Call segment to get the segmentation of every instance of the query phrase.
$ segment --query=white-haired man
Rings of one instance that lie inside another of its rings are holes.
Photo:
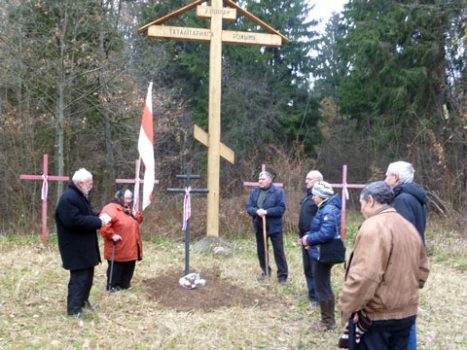
[[[395,198],[394,199],[393,205],[397,212],[410,222],[416,227],[424,242],[425,242],[426,210],[427,197],[426,193],[421,186],[413,183],[415,171],[411,163],[403,161],[399,161],[389,164],[387,169],[385,181],[393,190]]]
[[[312,170],[307,173],[305,180],[306,188],[306,194],[302,199],[300,203],[300,211],[298,227],[299,227],[299,237],[302,238],[310,229],[311,223],[318,210],[318,207],[312,199],[312,189],[314,184],[323,180],[323,175],[317,170]],[[312,270],[312,263],[308,252],[303,245],[301,245],[303,265],[308,291],[308,298],[314,305],[318,305],[319,302],[315,288]]]
[[[403,161],[397,161],[390,164],[387,169],[385,181],[394,191],[394,197],[393,206],[400,215],[413,224],[419,233],[425,244],[426,211],[427,195],[421,186],[413,183],[415,170],[411,163]],[[415,323],[412,327],[407,350],[417,350],[416,327]]]
[[[55,218],[57,229],[59,249],[64,269],[71,271],[68,285],[67,308],[68,315],[82,319],[82,308],[86,306],[92,308],[89,302],[89,296],[92,285],[95,266],[101,262],[96,231],[102,226],[102,221],[92,210],[88,198],[93,185],[93,178],[90,172],[83,168],[75,172],[69,185],[60,198],[55,213]]]

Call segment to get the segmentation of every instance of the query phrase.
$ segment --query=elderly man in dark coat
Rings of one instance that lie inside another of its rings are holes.
[[[413,183],[415,170],[411,163],[403,161],[399,161],[389,164],[386,174],[385,182],[394,190],[394,200],[392,204],[398,213],[415,226],[425,245],[426,210],[427,198],[426,193],[420,185]],[[412,327],[407,350],[417,350],[416,326],[415,323]]]
[[[423,241],[425,242],[426,212],[427,197],[426,193],[420,185],[413,183],[414,175],[415,171],[411,163],[403,161],[397,161],[389,165],[386,174],[385,182],[393,189],[395,197],[394,200],[393,205],[397,212],[414,225],[418,231]]]
[[[67,309],[68,315],[82,318],[82,308],[86,306],[92,308],[89,302],[89,296],[93,281],[94,267],[101,262],[96,231],[102,226],[102,221],[92,210],[88,199],[89,193],[93,186],[92,174],[84,168],[76,171],[68,187],[61,196],[56,209],[55,218],[57,228],[59,249],[64,269],[71,271],[68,286]]]
[[[323,180],[323,175],[317,170],[313,170],[308,172],[305,179],[306,187],[306,194],[300,202],[300,210],[298,227],[299,229],[299,234],[300,240],[310,229],[311,223],[318,210],[318,207],[311,197],[313,197],[312,190],[314,184]],[[312,304],[316,306],[319,302],[317,295],[312,268],[312,261],[308,252],[303,245],[300,244],[301,248],[304,271],[308,290],[308,297]]]

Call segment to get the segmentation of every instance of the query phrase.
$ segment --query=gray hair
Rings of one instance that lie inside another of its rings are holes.
[[[75,172],[72,178],[73,183],[77,184],[76,183],[85,181],[93,178],[92,174],[87,170],[85,168],[81,168]]]
[[[307,177],[319,180],[319,181],[323,181],[323,175],[317,170],[310,170],[306,176]]]
[[[266,177],[270,179],[274,178],[273,177],[273,176],[270,172],[266,171],[263,171],[259,173],[259,177],[265,176]]]
[[[390,163],[387,170],[387,174],[393,174],[398,176],[400,183],[411,183],[413,182],[415,170],[411,163],[410,163],[403,161],[398,161],[396,162]]]
[[[390,186],[384,181],[377,181],[369,184],[363,189],[360,195],[360,199],[367,201],[370,195],[375,201],[381,204],[391,204],[394,197],[394,193]]]

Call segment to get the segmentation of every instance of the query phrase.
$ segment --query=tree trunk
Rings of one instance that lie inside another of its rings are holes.
[[[57,86],[56,118],[56,152],[57,175],[62,177],[64,174],[64,135],[65,131],[64,127],[65,123],[65,89],[66,83],[65,68],[64,64],[66,47],[65,36],[67,25],[67,13],[65,8],[63,17],[59,26],[60,33],[59,38],[59,47],[60,51],[59,62],[60,62],[59,75]],[[63,182],[58,181],[57,188],[57,201],[63,191]]]

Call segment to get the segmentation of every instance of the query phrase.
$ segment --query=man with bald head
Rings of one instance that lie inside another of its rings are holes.
[[[299,237],[302,238],[310,229],[311,222],[316,213],[318,208],[312,199],[312,189],[315,183],[323,180],[323,175],[317,170],[311,170],[306,176],[305,180],[306,188],[306,194],[300,202],[300,211],[298,227],[299,227]],[[312,268],[311,259],[308,252],[303,245],[300,244],[302,253],[304,272],[306,279],[308,294],[308,298],[312,304],[317,306],[319,302],[315,289]]]

